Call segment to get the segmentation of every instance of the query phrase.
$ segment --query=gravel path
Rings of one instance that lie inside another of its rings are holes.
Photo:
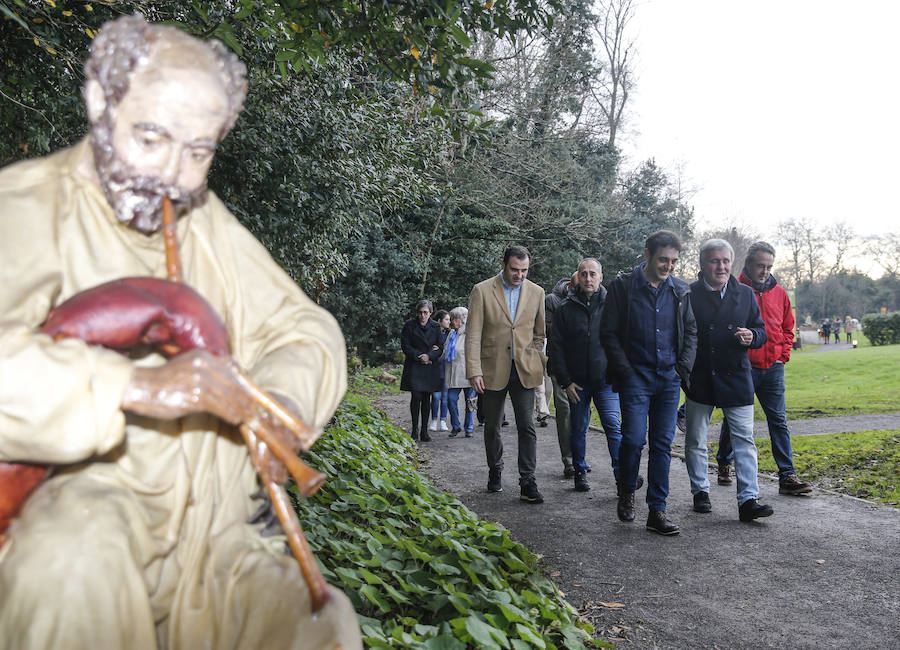
[[[662,537],[645,531],[646,507],[641,490],[636,500],[637,518],[633,524],[621,524],[615,516],[615,487],[602,433],[589,432],[587,459],[592,466],[590,493],[575,493],[571,480],[563,480],[553,419],[548,427],[538,429],[538,484],[546,500],[541,506],[520,503],[515,466],[516,438],[514,425],[503,429],[506,463],[501,494],[487,493],[482,427],[476,427],[474,438],[448,438],[446,431],[435,433],[433,442],[421,444],[421,471],[480,515],[509,527],[514,537],[543,558],[543,566],[571,602],[617,647],[750,649],[765,648],[897,648],[900,633],[900,510],[816,490],[810,497],[779,496],[777,481],[760,476],[761,500],[774,506],[775,516],[748,525],[738,521],[734,487],[711,486],[712,514],[693,514],[685,463],[672,458],[668,516],[682,527],[680,536]],[[792,424],[794,433],[820,433],[852,429],[897,428],[900,414],[858,418],[836,418]],[[384,397],[378,404],[398,426],[409,429],[408,395]]]

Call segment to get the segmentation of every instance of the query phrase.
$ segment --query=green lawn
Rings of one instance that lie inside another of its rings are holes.
[[[896,507],[900,506],[900,430],[894,429],[791,437],[795,468],[800,476],[813,482],[819,488],[830,489],[854,496],[886,503]],[[759,469],[762,473],[777,473],[777,467],[772,456],[770,441],[766,439],[758,439]],[[714,456],[717,443],[711,443],[710,457]]]

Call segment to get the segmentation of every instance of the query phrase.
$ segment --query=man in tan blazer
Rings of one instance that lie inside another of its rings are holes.
[[[485,444],[489,473],[488,491],[496,492],[502,491],[503,448],[500,432],[504,403],[508,392],[513,405],[518,433],[518,463],[521,500],[531,503],[543,503],[543,498],[537,488],[534,476],[536,461],[536,436],[533,417],[535,388],[542,385],[545,363],[543,348],[545,337],[544,290],[526,279],[531,257],[528,250],[520,245],[506,248],[501,273],[474,286],[470,296],[465,349],[466,359],[466,375],[474,389],[483,396],[483,411],[485,415]]]

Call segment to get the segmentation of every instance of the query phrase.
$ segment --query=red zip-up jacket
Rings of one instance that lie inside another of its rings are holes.
[[[786,292],[771,275],[766,289],[760,292],[754,289],[750,278],[742,271],[738,280],[753,289],[765,325],[767,340],[763,347],[747,351],[752,367],[768,369],[777,361],[788,363],[793,344],[795,320],[792,312],[790,300]]]

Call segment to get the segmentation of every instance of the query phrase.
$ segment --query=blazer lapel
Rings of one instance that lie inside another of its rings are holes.
[[[493,283],[493,293],[498,302],[501,311],[505,316],[507,321],[512,325],[512,320],[506,298],[504,289],[501,278],[497,274]]]

